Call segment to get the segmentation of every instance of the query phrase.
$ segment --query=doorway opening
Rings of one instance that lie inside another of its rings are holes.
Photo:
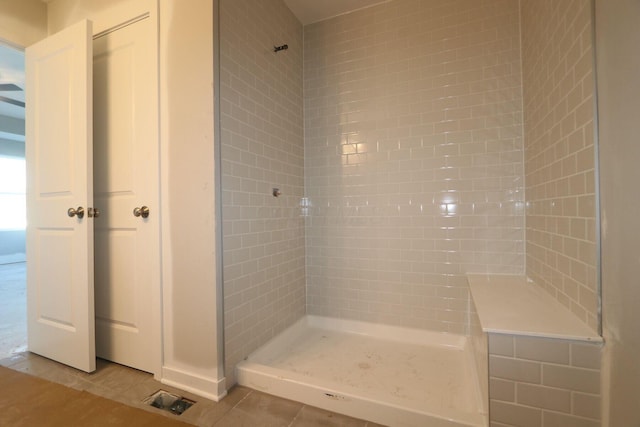
[[[25,84],[24,63],[24,52],[18,49],[0,42],[0,360],[27,350],[26,323],[26,235],[26,177],[25,154],[25,107],[24,88]]]

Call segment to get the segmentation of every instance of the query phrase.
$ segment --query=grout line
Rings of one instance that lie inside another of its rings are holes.
[[[222,421],[235,409],[254,392],[253,391],[252,389],[249,389],[249,393],[248,393],[233,406],[227,411],[225,412],[223,416],[213,423],[212,426],[216,425]]]
[[[231,409],[235,409],[238,405],[248,398],[254,391],[252,389],[248,389],[250,390],[249,393],[248,393],[234,405]]]
[[[292,427],[294,422],[295,422],[298,417],[302,411],[307,405],[302,405],[299,410],[288,425],[288,427]]]

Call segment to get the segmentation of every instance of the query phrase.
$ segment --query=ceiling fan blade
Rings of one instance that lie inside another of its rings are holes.
[[[23,89],[16,85],[12,83],[0,83],[0,92],[3,91],[22,91]]]
[[[4,102],[7,103],[23,108],[25,108],[25,103],[21,101],[9,98],[2,96],[0,96],[0,102]]]

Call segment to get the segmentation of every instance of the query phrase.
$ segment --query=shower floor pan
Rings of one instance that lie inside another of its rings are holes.
[[[238,383],[247,387],[335,412],[390,426],[418,426],[441,427],[488,426],[487,415],[483,405],[470,344],[465,336],[432,332],[314,316],[306,316],[252,354],[237,366]]]

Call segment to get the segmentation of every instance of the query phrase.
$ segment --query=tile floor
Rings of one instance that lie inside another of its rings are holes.
[[[153,379],[152,375],[113,363],[99,359],[96,372],[88,374],[28,352],[22,352],[0,361],[0,365],[58,383],[79,390],[83,390],[110,399],[198,426],[234,427],[241,426],[254,427],[265,426],[318,426],[371,427],[380,425],[333,413],[292,401],[280,398],[239,386],[232,389],[227,397],[217,403],[163,384]],[[143,404],[142,400],[160,389],[175,393],[197,402],[180,416]]]
[[[222,401],[217,403],[160,383],[150,374],[99,359],[96,372],[88,374],[28,352],[23,347],[13,345],[23,339],[10,334],[8,324],[18,324],[14,320],[25,315],[15,312],[10,322],[6,311],[0,311],[0,324],[4,325],[6,336],[12,336],[12,340],[5,340],[14,344],[9,348],[0,346],[0,365],[76,389],[85,391],[132,406],[173,418],[196,426],[237,427],[287,426],[296,427],[309,426],[374,427],[380,425],[326,411],[300,403],[276,397],[241,386],[234,387]],[[160,389],[177,394],[198,402],[180,416],[143,404],[143,399]],[[15,285],[10,288],[3,279],[15,276],[8,273],[15,270],[15,265],[11,268],[0,266],[0,293],[4,298],[16,292],[15,298],[20,298],[20,287]]]

